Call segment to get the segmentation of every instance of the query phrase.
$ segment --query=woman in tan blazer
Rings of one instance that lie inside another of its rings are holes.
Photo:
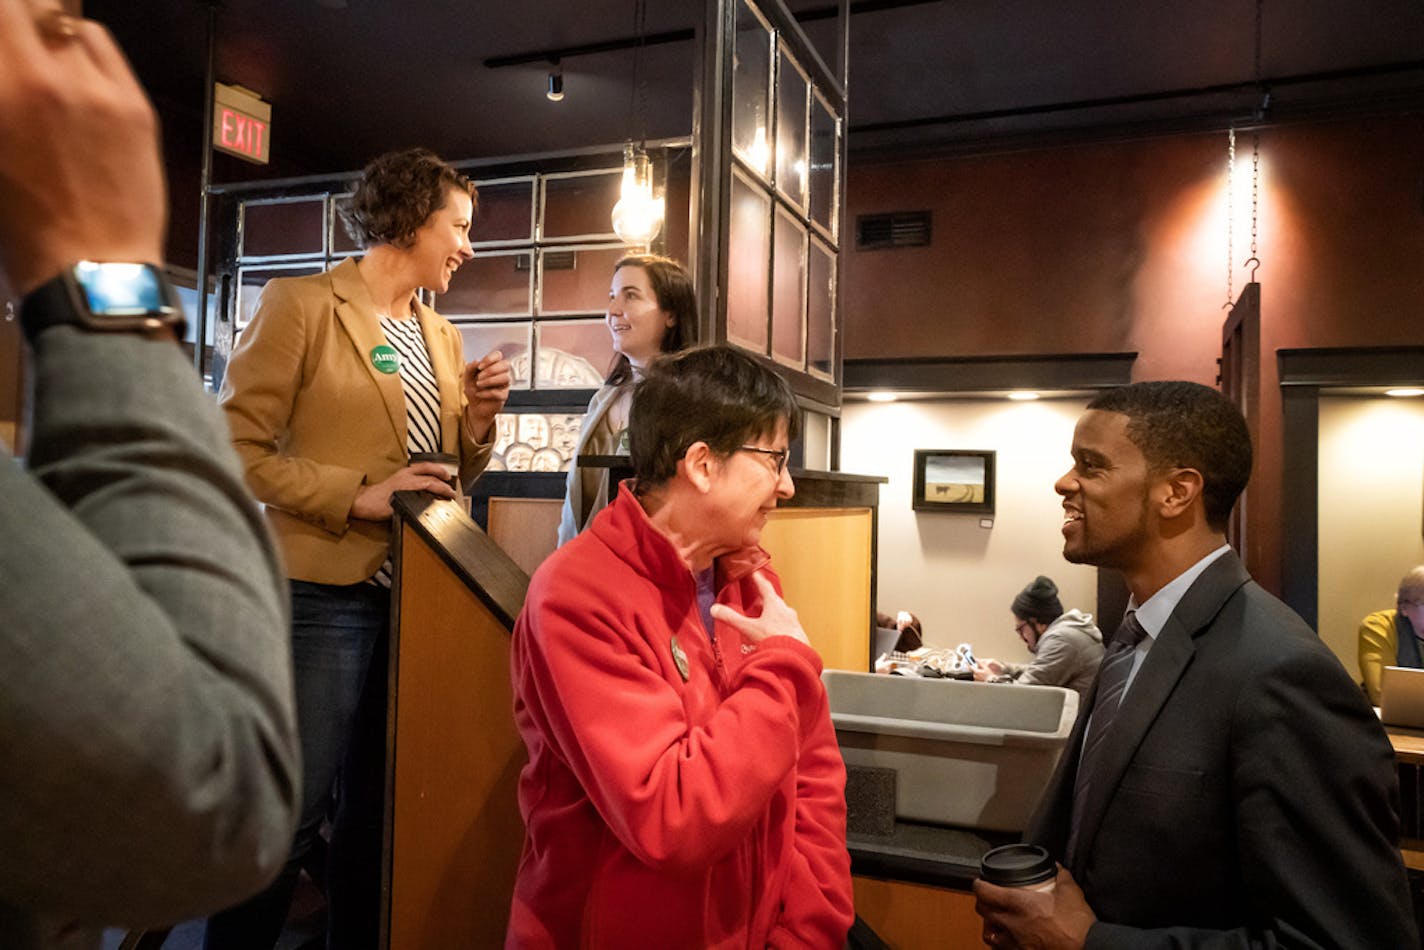
[[[417,489],[452,498],[445,470],[437,463],[408,461],[416,451],[456,455],[462,484],[472,481],[489,459],[494,418],[508,395],[511,368],[498,351],[465,365],[459,332],[417,298],[418,288],[444,293],[455,270],[472,256],[468,235],[476,199],[473,182],[424,149],[382,155],[367,167],[343,215],[349,231],[367,253],[316,276],[273,279],[233,352],[219,397],[252,492],[265,505],[267,520],[282,549],[292,589],[293,653],[304,776],[304,812],[285,871],[266,892],[209,920],[206,939],[208,950],[272,948],[280,934],[302,859],[316,838],[338,778],[327,879],[328,947],[374,948],[378,923],[380,850],[383,807],[391,494]]]

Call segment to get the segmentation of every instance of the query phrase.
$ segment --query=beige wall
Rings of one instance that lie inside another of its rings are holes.
[[[979,655],[1021,661],[1029,656],[1013,631],[1009,606],[1015,594],[1039,573],[1048,575],[1059,585],[1064,606],[1096,611],[1096,573],[1092,568],[1070,565],[1061,558],[1061,508],[1052,484],[1068,467],[1072,429],[1087,400],[1044,400],[1025,404],[999,400],[939,400],[878,404],[855,402],[846,404],[842,426],[842,470],[890,478],[879,494],[878,607],[889,612],[904,608],[920,616],[929,646],[951,646],[970,641]],[[980,516],[911,511],[914,449],[991,449],[997,451],[997,502],[993,528],[980,528]]]
[[[1359,620],[1368,613],[1391,607],[1399,580],[1410,567],[1424,562],[1424,403],[1424,399],[1393,399],[1386,397],[1332,397],[1319,401],[1319,632],[1353,675],[1359,676],[1355,640]]]

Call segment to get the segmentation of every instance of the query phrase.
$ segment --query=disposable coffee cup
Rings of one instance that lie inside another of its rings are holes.
[[[1027,887],[1034,890],[1049,892],[1055,889],[1056,864],[1051,854],[1044,847],[1028,844],[1011,844],[995,848],[985,853],[981,859],[981,876],[986,882],[1005,887]]]
[[[409,459],[410,463],[431,462],[442,465],[446,473],[446,482],[450,487],[458,492],[459,459],[456,455],[449,453],[412,453]]]

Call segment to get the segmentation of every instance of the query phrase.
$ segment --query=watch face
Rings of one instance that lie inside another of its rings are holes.
[[[73,274],[86,299],[90,312],[103,316],[128,316],[171,312],[174,307],[165,295],[164,284],[158,271],[152,265],[127,263],[97,263],[84,261],[74,266]]]

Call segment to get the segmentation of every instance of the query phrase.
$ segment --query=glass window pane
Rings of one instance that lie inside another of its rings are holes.
[[[606,311],[614,264],[632,250],[620,244],[614,247],[596,248],[544,248],[539,253],[541,266],[540,301],[539,313],[601,313]]]
[[[621,167],[607,172],[566,177],[549,177],[544,180],[544,202],[542,232],[543,238],[613,235],[611,217],[613,207],[619,197],[622,174]]]
[[[779,71],[777,85],[776,181],[778,190],[801,208],[806,206],[807,135],[807,116],[808,82],[783,45],[779,49]]]
[[[341,209],[349,204],[351,194],[332,196],[329,203],[330,233],[330,244],[332,256],[339,258],[355,255],[362,251],[358,244],[349,234],[341,215]]]
[[[772,33],[746,0],[739,0],[736,9],[732,101],[732,146],[734,153],[763,177],[770,173],[769,94]]]
[[[515,323],[459,322],[453,324],[462,336],[464,359],[468,361],[480,358],[497,348],[511,364],[514,378],[513,388],[529,389],[530,347],[531,325],[528,321]]]
[[[472,243],[524,241],[533,240],[533,207],[534,179],[484,184],[478,185],[478,208],[471,228],[470,239]]]
[[[451,279],[448,292],[436,298],[435,308],[445,316],[532,315],[532,253],[523,253],[479,254],[459,268]]]
[[[838,238],[837,179],[837,167],[839,159],[839,123],[829,107],[818,95],[812,98],[809,187],[811,219],[829,230],[833,238]]]
[[[535,326],[538,349],[535,388],[595,388],[601,385],[612,363],[614,354],[610,334],[604,319],[594,320],[578,320],[542,321]]]
[[[255,313],[260,302],[261,291],[271,279],[278,277],[288,277],[319,273],[324,269],[319,263],[279,268],[270,267],[246,268],[239,269],[237,286],[234,330],[240,330],[248,324]]]
[[[775,214],[772,340],[774,358],[800,369],[804,367],[803,343],[804,339],[805,247],[806,238],[804,226],[785,210],[778,207]]]
[[[767,301],[770,249],[770,199],[734,169],[732,179],[731,214],[728,252],[727,329],[729,338],[760,353],[767,353]]]
[[[324,255],[325,196],[317,196],[297,201],[267,202],[244,202],[242,206],[242,257],[307,254]]]
[[[809,246],[807,317],[807,367],[813,372],[832,378],[834,371],[836,280],[836,258],[830,248],[818,239],[812,239]]]

